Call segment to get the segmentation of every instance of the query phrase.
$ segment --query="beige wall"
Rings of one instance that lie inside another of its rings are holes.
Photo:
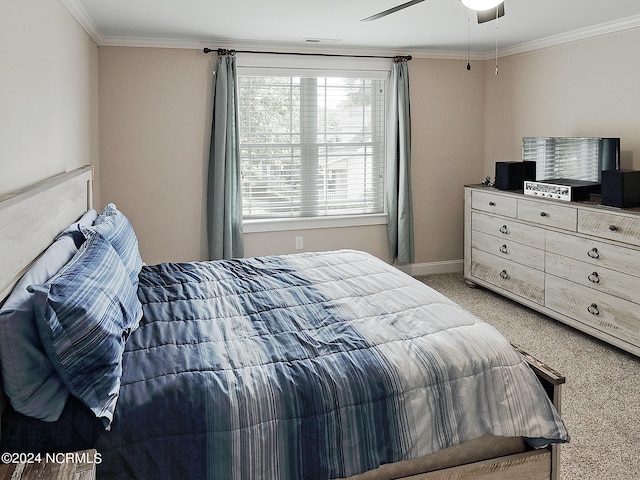
[[[144,261],[150,264],[165,261],[187,261],[204,259],[206,255],[205,198],[206,165],[210,138],[212,74],[216,57],[194,50],[100,47],[100,135],[101,187],[103,203],[114,202],[130,219],[136,231]]]
[[[526,136],[610,136],[621,137],[621,161],[623,168],[640,169],[640,64],[636,60],[640,51],[640,29],[628,31],[500,59],[500,69],[497,78],[489,68],[486,73],[486,144],[484,168],[487,175],[494,176],[495,161],[517,160],[521,158],[521,137]]]
[[[0,14],[0,195],[50,176],[86,164],[93,164],[98,171],[98,49],[95,43],[59,1],[43,0],[4,2]]]
[[[212,76],[216,58],[199,51],[117,47],[100,47],[100,114],[101,136],[100,147],[103,202],[114,202],[129,216],[137,231],[143,257],[148,263],[205,259],[207,250],[204,222],[206,165],[208,157]],[[414,59],[410,65],[410,82],[412,101],[413,155],[413,189],[416,206],[416,263],[451,261],[458,262],[462,257],[462,226],[463,184],[481,180],[482,166],[484,107],[483,75],[481,66],[468,73],[462,61]],[[245,252],[247,256],[295,252],[295,237],[304,236],[304,251],[356,247],[388,260],[385,226],[365,226],[344,228],[245,234]]]
[[[481,182],[484,144],[484,68],[481,62],[474,64],[471,71],[466,71],[466,62],[462,60],[425,60],[417,59],[410,62],[410,85],[412,124],[412,183],[413,193],[417,273],[426,273],[444,270],[462,270],[463,246],[463,224],[464,184]]]
[[[245,256],[252,256],[293,253],[303,251],[317,251],[350,248],[366,251],[388,261],[388,256],[386,230],[383,226],[374,225],[354,227],[343,227],[327,229],[314,229],[253,233],[245,233]],[[295,249],[295,237],[302,237],[304,249],[300,250]]]

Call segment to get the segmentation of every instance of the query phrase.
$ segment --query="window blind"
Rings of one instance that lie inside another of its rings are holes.
[[[386,79],[379,74],[358,76],[350,72],[346,76],[324,75],[320,72],[288,72],[269,70],[259,75],[253,68],[249,75],[239,72],[240,138],[242,178],[243,212],[244,219],[306,217],[378,213],[384,212],[384,165],[385,103]]]

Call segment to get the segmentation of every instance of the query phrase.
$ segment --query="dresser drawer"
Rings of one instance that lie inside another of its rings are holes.
[[[592,266],[589,268],[606,268],[616,270],[631,275],[640,276],[640,250],[620,246],[596,240],[591,238],[565,234],[559,232],[550,231],[546,232],[546,251],[581,261]],[[640,289],[637,295],[640,299]]]
[[[490,192],[474,190],[472,193],[471,205],[473,209],[515,218],[517,210],[517,199],[515,198],[501,195]]]
[[[539,224],[545,226],[559,228],[572,231],[576,231],[577,223],[577,208],[568,206],[556,205],[550,202],[542,202],[520,199],[518,199],[518,207],[517,218],[523,220]]]
[[[597,291],[551,275],[547,275],[545,281],[546,285],[545,306],[550,309],[632,344],[638,346],[640,345],[640,318],[637,313],[640,305]]]
[[[598,236],[604,238],[640,246],[640,217],[634,217],[603,212],[598,212],[586,210],[580,210],[578,214],[578,232]]]
[[[472,225],[472,236],[477,232],[481,232],[501,238],[501,239],[513,241],[536,248],[544,249],[545,245],[545,230],[513,220],[507,218],[497,217],[478,212],[473,212],[471,221]]]
[[[523,265],[488,253],[478,249],[472,248],[471,275],[483,280],[503,289],[542,305],[544,300],[544,272]]]
[[[473,233],[472,243],[472,247],[482,251],[496,255],[499,257],[540,270],[544,270],[545,260],[545,255],[544,250],[536,248],[507,239],[501,238],[478,231]]]
[[[588,263],[552,253],[547,252],[546,259],[546,272],[589,288],[606,293],[634,302],[640,302],[640,277],[629,275],[613,270],[601,267],[594,266]]]

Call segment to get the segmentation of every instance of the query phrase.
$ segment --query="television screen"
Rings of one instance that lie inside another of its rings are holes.
[[[588,137],[523,137],[523,146],[522,155],[524,161],[536,161],[536,181],[565,179],[601,183],[601,170],[620,170],[620,138]]]

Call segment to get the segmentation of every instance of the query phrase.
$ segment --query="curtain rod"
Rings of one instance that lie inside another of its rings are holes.
[[[265,54],[284,55],[315,56],[336,57],[359,58],[381,58],[392,59],[396,62],[409,61],[412,59],[412,55],[400,56],[386,56],[366,55],[336,54],[301,52],[287,52],[265,51],[258,51],[238,50],[218,48],[219,49],[211,49],[206,47],[202,50],[206,54],[214,52],[220,55],[234,55],[238,53]]]

